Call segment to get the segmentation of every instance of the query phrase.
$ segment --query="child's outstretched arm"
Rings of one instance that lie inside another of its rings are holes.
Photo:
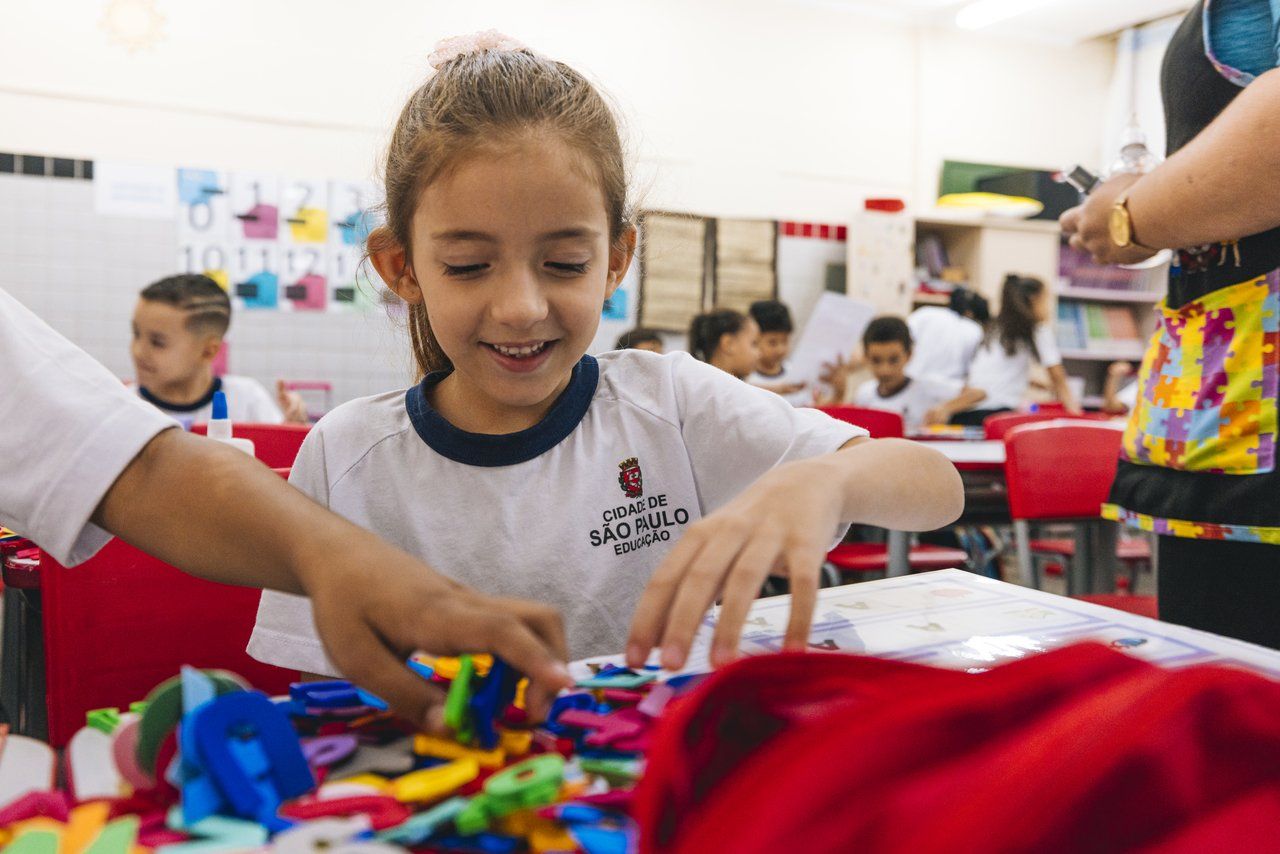
[[[772,573],[789,576],[792,594],[790,617],[784,643],[787,648],[805,648],[816,601],[820,566],[841,523],[852,522],[909,531],[932,530],[955,521],[963,509],[963,490],[958,472],[945,456],[923,444],[899,439],[868,440],[855,438],[835,453],[779,465],[758,479],[746,492],[690,527],[655,572],[636,609],[626,653],[629,666],[641,666],[654,646],[661,646],[661,665],[672,670],[682,667],[699,624],[708,607],[719,597],[723,603],[713,643],[712,662],[716,667],[735,658],[742,626],[765,578]]]
[[[168,428],[155,437],[119,476],[92,517],[96,525],[192,574],[223,583],[270,588],[310,596],[316,625],[330,659],[351,679],[384,698],[403,717],[430,729],[441,729],[444,693],[407,670],[403,659],[416,649],[441,655],[491,651],[531,678],[530,713],[540,718],[558,690],[571,684],[564,663],[567,648],[560,614],[544,604],[488,597],[443,577],[418,560],[320,506],[248,455],[213,441]]]

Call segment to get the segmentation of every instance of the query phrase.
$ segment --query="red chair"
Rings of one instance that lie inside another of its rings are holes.
[[[233,437],[249,439],[254,442],[255,456],[271,468],[292,467],[299,449],[310,429],[309,425],[293,424],[272,424],[234,423],[233,428]],[[200,435],[207,435],[207,424],[200,423],[192,426],[191,432]]]
[[[194,578],[119,540],[114,540],[90,560],[74,568],[63,567],[47,555],[42,555],[39,568],[39,596],[44,642],[43,662],[35,663],[46,687],[48,733],[30,732],[59,748],[85,723],[85,712],[100,707],[124,707],[143,698],[154,686],[177,673],[183,664],[234,671],[268,694],[284,693],[298,673],[257,662],[244,651],[258,611],[258,589],[230,586]],[[22,676],[29,685],[38,673],[26,672]]]
[[[1024,412],[1007,412],[988,416],[983,423],[984,437],[989,440],[1002,440],[1010,430],[1021,425],[1059,420],[1102,421],[1110,421],[1114,417],[1101,413],[1084,413],[1077,415],[1065,415],[1063,411],[1040,411],[1032,413]]]
[[[886,545],[876,543],[846,542],[838,545],[828,553],[826,561],[842,574],[886,573],[888,568],[888,551]],[[910,571],[919,572],[966,566],[970,556],[963,550],[941,546],[923,544],[912,546],[909,551]]]
[[[867,429],[872,438],[902,438],[905,434],[903,417],[898,413],[878,409],[839,405],[818,407],[819,410],[834,418]]]
[[[1099,513],[1114,478],[1119,455],[1122,432],[1109,425],[1071,420],[1058,420],[1047,423],[1022,424],[1005,435],[1006,458],[1005,471],[1010,516],[1013,520],[1019,567],[1025,581],[1035,587],[1040,587],[1031,554],[1037,551],[1055,554],[1076,561],[1075,542],[1068,540],[1035,540],[1031,538],[1031,522],[1064,521],[1098,525],[1111,523],[1101,520]],[[1117,556],[1132,567],[1135,562],[1150,562],[1150,546],[1146,541],[1136,540],[1117,549]],[[1083,592],[1072,589],[1085,568],[1076,566],[1076,571],[1067,573],[1069,593]]]

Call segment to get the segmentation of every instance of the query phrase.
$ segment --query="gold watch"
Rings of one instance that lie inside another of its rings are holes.
[[[1135,238],[1132,217],[1127,205],[1130,189],[1123,193],[1115,202],[1111,209],[1109,219],[1109,232],[1111,240],[1117,247],[1124,248],[1132,246],[1153,252],[1157,251],[1138,242]]]

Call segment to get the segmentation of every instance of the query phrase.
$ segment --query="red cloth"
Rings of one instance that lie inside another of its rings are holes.
[[[784,654],[746,659],[717,673],[669,709],[655,729],[645,776],[636,792],[635,812],[644,852],[913,851],[1050,852],[1276,850],[1280,820],[1280,684],[1253,673],[1211,665],[1168,671],[1096,644],[1080,644],[998,667],[979,675],[840,654]]]

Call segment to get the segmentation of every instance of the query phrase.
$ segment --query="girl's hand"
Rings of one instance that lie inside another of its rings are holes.
[[[300,394],[287,388],[284,380],[277,380],[277,402],[284,416],[285,423],[291,423],[310,424],[307,408],[304,401]]]
[[[439,575],[406,554],[375,541],[374,552],[357,556],[331,552],[308,561],[303,571],[316,625],[329,657],[343,674],[382,697],[398,714],[427,730],[444,733],[444,693],[438,686],[423,680],[404,665],[405,657],[418,650],[445,656],[485,652],[501,657],[516,670],[529,677],[527,708],[532,721],[543,720],[556,694],[573,683],[564,664],[568,650],[560,614],[550,606],[522,600],[487,596]]]
[[[1111,239],[1109,225],[1112,208],[1121,194],[1140,179],[1139,175],[1121,174],[1100,185],[1087,197],[1083,204],[1068,210],[1061,215],[1060,224],[1072,247],[1088,251],[1096,262],[1106,264],[1135,264],[1146,260],[1154,255],[1154,251],[1133,245],[1119,248]],[[1141,223],[1134,223],[1136,239],[1141,240]]]
[[[764,475],[747,491],[721,509],[690,526],[653,575],[636,609],[627,648],[628,666],[641,667],[654,647],[661,646],[661,666],[676,670],[684,665],[691,643],[707,609],[720,596],[722,604],[710,659],[718,667],[736,658],[741,630],[752,604],[769,574],[789,576],[792,598],[784,648],[805,649],[815,606],[821,565],[841,520],[842,497],[839,493],[839,479],[830,469],[829,458],[820,457],[783,464]]]

